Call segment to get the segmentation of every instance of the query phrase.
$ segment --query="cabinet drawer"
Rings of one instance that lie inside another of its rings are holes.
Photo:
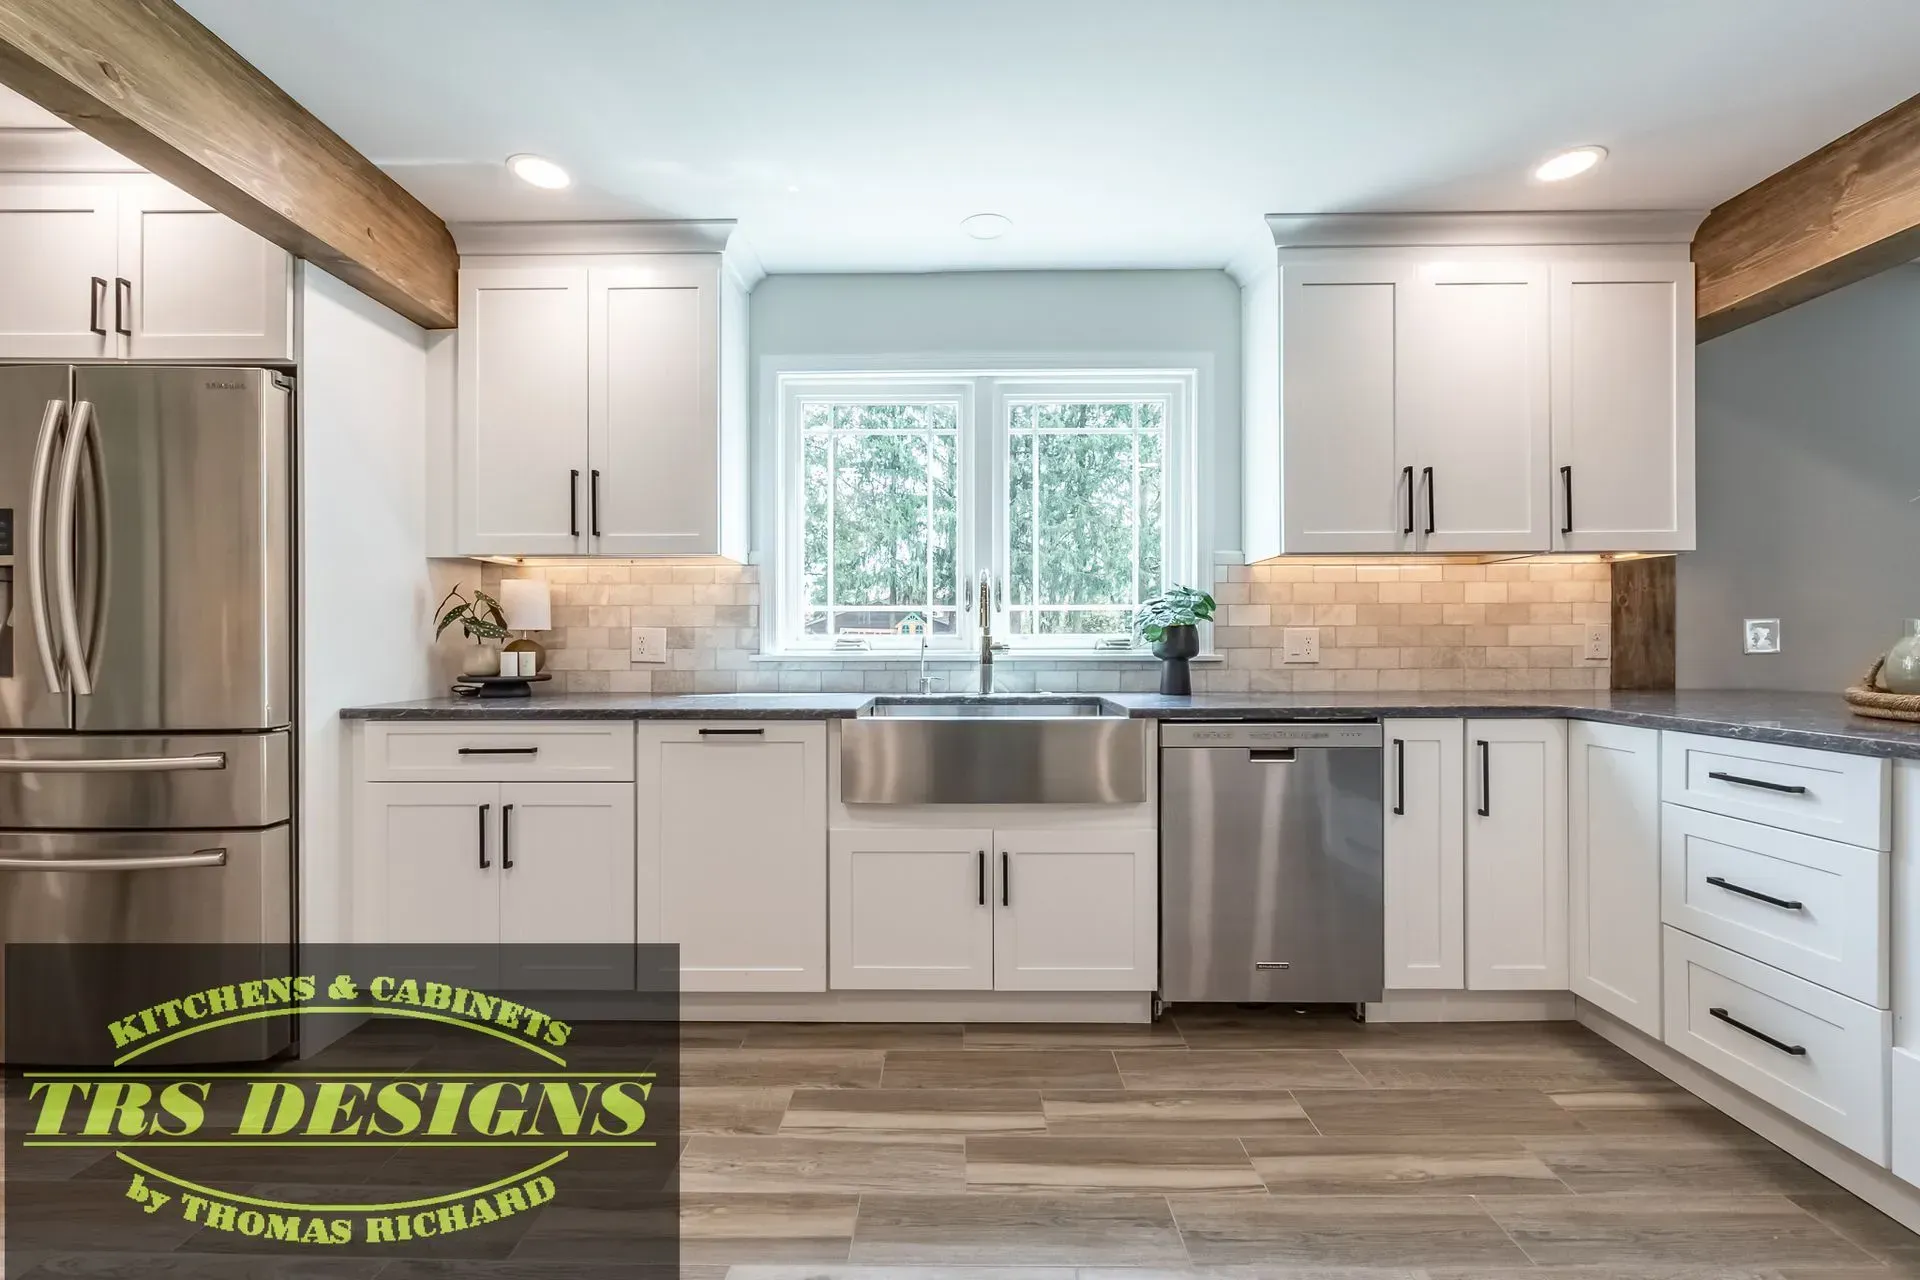
[[[1877,850],[1890,849],[1889,760],[1683,733],[1665,732],[1662,747],[1662,797],[1664,801]]]
[[[467,780],[632,782],[634,775],[634,729],[626,722],[548,722],[535,724],[423,722],[419,723],[371,723],[366,726],[364,776],[369,781],[460,781]]]
[[[1895,1175],[1912,1184],[1920,1185],[1920,1055],[1908,1049],[1895,1048],[1891,1053],[1891,1102],[1890,1167]]]
[[[1661,837],[1662,921],[1873,1006],[1888,1008],[1887,884],[1890,860],[1882,853],[1669,804],[1663,807]]]
[[[1882,1165],[1887,1162],[1887,1100],[1892,1015],[1668,926],[1664,946],[1664,1039],[1669,1046],[1778,1109]]]

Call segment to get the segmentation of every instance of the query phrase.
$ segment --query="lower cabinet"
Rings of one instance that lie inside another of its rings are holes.
[[[1157,984],[1157,834],[1151,830],[1083,828],[1039,830],[845,828],[831,833],[832,986],[849,990],[1151,991]]]
[[[1661,882],[1660,735],[1655,729],[1576,721],[1568,727],[1569,986],[1573,993],[1652,1037],[1661,1036]]]
[[[1564,990],[1568,989],[1567,725],[1564,720],[1495,719],[1467,721],[1465,968],[1468,990]]]
[[[818,992],[827,986],[826,728],[820,721],[760,723],[643,722],[637,732],[638,868],[641,939],[679,944],[683,992]]]
[[[1463,765],[1464,724],[1457,718],[1387,720],[1384,724],[1387,807],[1384,856],[1385,924],[1385,988],[1461,990],[1464,986],[1465,860]]]

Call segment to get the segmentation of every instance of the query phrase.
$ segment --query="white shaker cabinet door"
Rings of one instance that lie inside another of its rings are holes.
[[[120,355],[120,340],[112,325],[114,281],[117,266],[116,195],[111,187],[68,183],[0,183],[0,358],[57,360],[114,357]]]
[[[681,946],[682,990],[748,992],[825,991],[827,984],[827,891],[825,726],[819,722],[721,722],[639,726],[637,760],[641,935]]]
[[[1158,838],[1156,830],[996,830],[995,864],[989,870],[997,895],[994,931],[995,989],[1005,991],[1152,991],[1158,983]]]
[[[1467,724],[1466,965],[1469,990],[1564,990],[1568,989],[1567,726],[1563,720],[1468,720]]]
[[[1391,719],[1383,725],[1386,740],[1385,901],[1386,989],[1464,989],[1465,913],[1463,723],[1460,719]]]
[[[1661,1033],[1661,832],[1659,786],[1659,736],[1658,730],[1581,721],[1569,724],[1569,978],[1572,992],[1656,1039]]]
[[[377,880],[358,895],[357,939],[399,948],[421,943],[433,977],[484,986],[497,982],[500,917],[499,842],[500,785],[493,783],[373,783],[362,786],[359,798],[360,866],[376,869]]]
[[[468,554],[567,555],[588,551],[589,481],[587,414],[588,366],[587,268],[581,266],[466,267],[461,270],[456,423],[458,461],[457,512],[459,549]]]
[[[111,314],[125,337],[125,355],[130,359],[292,360],[291,257],[286,251],[160,179],[145,176],[122,187],[119,204],[119,269]]]
[[[994,982],[993,831],[985,829],[923,829],[849,828],[830,833],[830,950],[834,990],[991,990]]]
[[[631,989],[634,984],[634,786],[624,783],[562,783],[501,783],[499,859],[500,937],[503,944],[503,980],[518,989]]]
[[[1418,549],[1435,552],[1546,551],[1550,545],[1549,466],[1548,273],[1542,261],[1425,262],[1403,305],[1403,356],[1398,388],[1402,403],[1398,463],[1417,487],[1416,536]]]
[[[1682,261],[1556,263],[1552,273],[1554,549],[1569,551],[1684,551],[1695,546],[1694,280],[1692,263]]]

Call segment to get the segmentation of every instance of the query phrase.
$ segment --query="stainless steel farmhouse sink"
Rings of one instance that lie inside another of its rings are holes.
[[[1147,798],[1146,770],[1148,723],[1111,710],[1098,698],[1015,696],[981,698],[879,697],[841,727],[840,766],[842,802],[852,804],[897,805],[952,804],[1138,804]]]

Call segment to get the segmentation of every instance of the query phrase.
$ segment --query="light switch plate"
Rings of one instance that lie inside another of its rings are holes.
[[[1781,652],[1781,634],[1780,619],[1744,619],[1744,653],[1749,654],[1766,654]]]
[[[1585,627],[1584,648],[1584,657],[1590,661],[1606,661],[1610,654],[1609,628],[1606,624],[1590,623]]]
[[[633,627],[631,631],[631,642],[630,661],[637,663],[664,664],[668,661],[666,631],[665,627]]]
[[[1283,663],[1315,664],[1319,662],[1319,633],[1317,628],[1284,628],[1283,633]]]

